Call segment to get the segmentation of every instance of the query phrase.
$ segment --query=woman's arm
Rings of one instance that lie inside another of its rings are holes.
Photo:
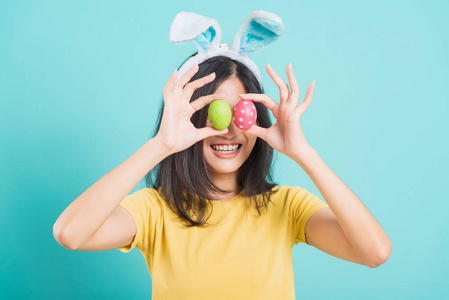
[[[101,178],[91,186],[78,197],[64,210],[55,223],[53,227],[53,232],[54,236],[58,242],[72,249],[77,249],[77,247],[94,235],[119,204],[131,191],[148,172],[152,169],[169,154],[157,137],[155,137],[144,144],[141,148],[125,161]]]
[[[117,167],[108,173],[89,188],[70,204],[57,220],[53,229],[55,238],[61,243],[71,249],[76,249],[96,233],[120,203],[146,174],[165,158],[172,154],[188,148],[197,142],[209,136],[226,134],[228,130],[219,131],[210,126],[203,128],[197,128],[190,122],[193,114],[216,99],[220,99],[225,94],[212,94],[200,97],[194,101],[189,102],[195,90],[209,83],[215,79],[215,73],[190,81],[199,69],[197,63],[176,82],[177,70],[174,71],[163,90],[164,98],[164,110],[158,133],[154,138],[146,142],[138,151]]]
[[[199,69],[197,63],[176,82],[177,70],[174,71],[163,90],[164,98],[164,110],[158,133],[154,138],[146,142],[138,151],[117,167],[108,173],[90,187],[69,205],[56,221],[53,229],[55,238],[62,244],[71,249],[76,249],[96,233],[120,203],[146,174],[165,158],[172,154],[188,148],[197,142],[209,136],[226,134],[228,130],[219,131],[210,126],[203,128],[197,128],[190,122],[193,114],[216,99],[220,99],[225,94],[212,94],[200,97],[194,101],[189,102],[195,90],[209,83],[215,79],[215,73],[190,81]]]
[[[315,212],[310,218],[306,225],[309,233],[307,240],[320,249],[326,249],[328,253],[371,266],[377,266],[390,256],[392,246],[386,234],[374,218],[355,195],[332,171],[324,162],[312,147],[307,143],[300,125],[300,119],[311,103],[315,85],[315,80],[309,84],[304,100],[298,105],[300,91],[290,63],[286,69],[291,89],[289,91],[289,86],[268,64],[266,70],[280,90],[280,103],[276,102],[265,94],[241,94],[242,98],[260,102],[270,109],[277,120],[276,124],[268,128],[264,128],[254,125],[246,131],[267,141],[273,148],[294,160],[302,167],[315,184],[331,209],[332,213],[326,212]],[[336,232],[339,237],[329,236]]]

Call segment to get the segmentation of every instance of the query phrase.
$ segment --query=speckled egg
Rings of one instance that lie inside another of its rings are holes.
[[[223,130],[227,128],[230,124],[232,113],[231,109],[228,103],[225,101],[221,99],[217,99],[217,100],[212,101],[209,106],[208,113],[208,117],[214,128],[218,130]]]
[[[244,129],[245,130],[250,129],[252,125],[256,123],[257,115],[257,111],[253,101],[244,99],[243,99],[238,102],[234,108],[233,117],[233,121],[236,126],[240,129]]]

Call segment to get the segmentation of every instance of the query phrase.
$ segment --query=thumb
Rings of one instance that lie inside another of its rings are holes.
[[[200,140],[201,140],[208,137],[218,135],[222,135],[228,133],[228,128],[225,129],[220,131],[220,130],[215,129],[214,127],[208,126],[200,129],[199,130],[199,136]]]
[[[248,129],[247,130],[243,130],[247,132],[263,139],[265,139],[267,129],[259,126],[255,124]]]

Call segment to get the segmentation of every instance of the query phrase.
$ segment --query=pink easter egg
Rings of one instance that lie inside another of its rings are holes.
[[[234,108],[233,113],[233,121],[236,126],[240,129],[246,130],[250,128],[254,124],[256,123],[257,115],[257,110],[252,100],[243,99],[238,102]]]

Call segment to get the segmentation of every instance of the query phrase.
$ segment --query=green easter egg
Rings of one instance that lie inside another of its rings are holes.
[[[214,128],[218,130],[223,130],[227,128],[230,124],[232,116],[232,112],[230,107],[228,103],[222,99],[218,99],[211,102],[209,106],[208,113],[208,117]]]

